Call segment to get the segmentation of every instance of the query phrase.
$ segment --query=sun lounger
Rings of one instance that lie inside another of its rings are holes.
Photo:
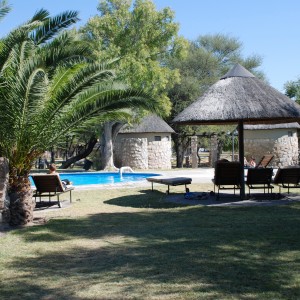
[[[218,189],[217,196],[217,200],[219,199],[220,195],[219,196],[219,191],[223,189],[233,189],[234,191],[234,195],[236,189],[240,189],[241,183],[241,176],[240,178],[241,170],[241,164],[238,162],[229,162],[219,161],[216,163],[215,170],[215,175],[213,179],[212,180],[214,184],[214,193],[216,185]]]
[[[271,196],[272,194],[272,189],[274,188],[271,184],[272,180],[273,170],[272,168],[249,168],[248,171],[247,176],[246,183],[249,189],[249,198],[251,189],[263,189],[265,195],[266,189],[269,195],[271,191]]]
[[[153,190],[153,183],[163,184],[168,186],[168,190],[166,192],[168,195],[170,191],[170,186],[186,185],[185,186],[185,191],[188,192],[189,190],[187,187],[188,184],[191,184],[192,180],[191,178],[185,177],[173,177],[157,176],[153,176],[155,177],[150,177],[146,178],[147,180],[147,181],[151,182],[152,186],[152,192]]]
[[[300,188],[300,167],[298,166],[289,166],[287,167],[279,168],[274,178],[273,183],[279,186],[279,191],[281,194],[281,188],[287,188],[289,194],[290,189],[293,188]]]
[[[275,156],[271,154],[267,154],[265,155],[264,155],[258,163],[255,168],[266,168],[270,163],[274,157]]]
[[[40,204],[36,204],[39,206],[43,205],[48,206],[56,204],[61,208],[59,196],[61,195],[61,194],[69,192],[70,194],[70,202],[72,202],[72,195],[71,193],[74,188],[73,186],[65,186],[60,179],[59,175],[57,174],[36,174],[31,176],[35,185],[36,189],[33,194],[33,197],[37,198],[38,196],[40,199]],[[50,202],[44,203],[42,203],[41,198],[44,197],[48,197],[49,201]],[[55,196],[57,197],[57,201],[52,203],[51,198]]]

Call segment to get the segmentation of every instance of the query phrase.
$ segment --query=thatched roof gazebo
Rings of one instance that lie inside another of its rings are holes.
[[[213,85],[198,99],[178,115],[174,118],[173,122],[184,125],[217,124],[238,124],[239,138],[239,158],[243,166],[244,149],[243,138],[243,124],[262,124],[295,122],[300,120],[300,106],[289,98],[256,77],[238,63],[217,82]],[[241,197],[245,198],[245,187],[242,183],[241,193]],[[244,182],[244,172],[241,168],[241,178],[243,184]]]

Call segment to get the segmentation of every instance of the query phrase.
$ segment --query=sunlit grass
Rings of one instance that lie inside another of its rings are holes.
[[[135,189],[117,189],[82,191],[75,191],[73,204],[66,208],[41,211],[35,214],[35,218],[47,218],[47,224],[9,231],[0,241],[0,283],[1,299],[300,299],[300,240],[300,204],[262,207],[224,207],[180,206],[165,201],[165,186],[158,186],[154,192],[147,188]],[[209,185],[193,185],[193,190],[205,191],[213,187]],[[183,193],[183,187],[172,187],[173,193]]]

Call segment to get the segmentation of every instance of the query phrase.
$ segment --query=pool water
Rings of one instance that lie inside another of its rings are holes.
[[[118,173],[113,172],[109,173],[95,173],[90,172],[86,173],[82,172],[83,173],[59,173],[61,180],[66,179],[72,182],[74,186],[86,185],[99,184],[111,184],[131,182],[139,181],[143,180],[148,177],[160,175],[161,174],[147,173],[124,173],[121,175]]]

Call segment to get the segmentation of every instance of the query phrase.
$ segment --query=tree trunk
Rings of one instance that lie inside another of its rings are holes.
[[[106,170],[110,170],[113,169],[114,165],[113,160],[113,152],[112,133],[112,127],[114,122],[107,122],[104,124],[104,128],[102,136],[101,149],[101,153],[102,169]]]
[[[188,143],[188,137],[186,136],[180,136],[176,135],[178,136],[174,136],[173,141],[174,139],[174,146],[176,154],[176,167],[179,168],[183,168],[184,160],[184,155],[186,151]]]
[[[104,129],[102,137],[101,147],[101,151],[102,169],[107,170],[113,170],[118,169],[114,166],[113,151],[113,143],[117,135],[121,128],[124,124],[119,122],[106,122],[104,125]]]
[[[176,154],[177,162],[176,167],[179,168],[183,168],[184,158],[184,152],[182,142],[181,144],[180,140],[177,146],[177,149]]]
[[[14,226],[19,225],[25,225],[33,221],[33,212],[35,205],[34,198],[33,200],[30,181],[28,175],[26,176],[20,176],[10,177],[10,190],[9,194],[10,200],[10,224]]]
[[[86,158],[93,150],[97,142],[97,140],[96,136],[92,136],[87,144],[85,148],[76,155],[68,159],[64,162],[62,164],[59,168],[63,169],[67,169],[69,167],[73,164],[81,159]]]

